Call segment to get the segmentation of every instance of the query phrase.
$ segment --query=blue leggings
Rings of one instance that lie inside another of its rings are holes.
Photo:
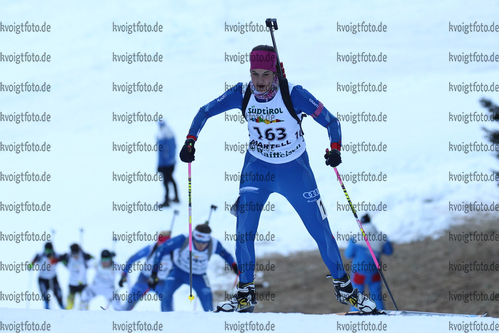
[[[343,268],[343,264],[339,250],[330,228],[313,173],[309,164],[308,155],[305,151],[300,157],[290,162],[282,164],[271,164],[258,159],[247,153],[241,175],[240,190],[237,205],[237,233],[236,256],[239,267],[251,267],[251,263],[255,264],[255,256],[254,241],[247,235],[254,235],[257,231],[262,208],[265,204],[270,194],[275,192],[284,196],[294,208],[302,220],[306,228],[317,244],[323,260],[334,278],[341,278],[346,274]],[[240,282],[244,284],[254,280],[254,270],[246,270],[240,274]]]
[[[144,274],[140,273],[139,277],[137,281],[132,288],[129,294],[129,298],[123,307],[123,311],[129,311],[133,309],[136,304],[140,299],[140,297],[144,295],[150,291],[155,292],[159,297],[160,293],[158,291],[162,290],[164,286],[164,280],[159,280],[158,284],[155,288],[151,290],[147,283],[148,279]]]
[[[189,284],[189,273],[183,271],[177,267],[174,266],[165,280],[163,292],[163,297],[161,305],[161,311],[166,312],[173,311],[173,294],[182,284]],[[192,275],[193,283],[193,287],[203,307],[204,311],[213,311],[213,301],[212,294],[206,274],[200,275],[194,274]]]

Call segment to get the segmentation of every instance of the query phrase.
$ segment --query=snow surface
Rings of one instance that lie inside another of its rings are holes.
[[[497,201],[497,186],[491,182],[450,182],[448,174],[475,171],[489,173],[498,166],[492,152],[449,152],[449,143],[487,142],[481,127],[495,128],[493,124],[449,122],[449,113],[486,112],[477,101],[484,96],[498,102],[497,93],[450,93],[447,85],[472,82],[497,83],[498,67],[496,63],[448,63],[448,53],[470,52],[497,53],[497,33],[469,33],[449,32],[449,24],[497,22],[498,3],[492,0],[472,4],[464,1],[382,1],[378,2],[278,1],[264,3],[216,1],[148,1],[23,2],[3,0],[0,11],[2,24],[29,22],[52,24],[52,33],[0,33],[0,53],[29,52],[52,54],[52,62],[43,64],[0,62],[0,81],[7,84],[27,81],[52,84],[51,93],[0,93],[0,111],[7,114],[24,112],[51,113],[51,123],[0,123],[0,140],[5,144],[29,141],[52,144],[51,153],[1,153],[0,172],[7,173],[26,171],[52,174],[51,183],[1,183],[0,201],[6,203],[30,201],[52,204],[52,212],[0,212],[3,233],[19,233],[27,230],[42,233],[55,229],[55,251],[67,252],[71,243],[79,241],[79,228],[84,228],[84,249],[97,256],[103,248],[112,248],[112,234],[168,229],[175,209],[180,211],[173,229],[174,236],[188,231],[187,186],[187,166],[179,161],[175,172],[182,203],[163,212],[112,212],[112,202],[162,202],[163,184],[112,182],[112,172],[156,172],[156,153],[113,153],[112,143],[141,142],[155,143],[156,123],[113,123],[111,113],[142,112],[162,114],[174,130],[179,147],[199,107],[224,93],[225,85],[249,80],[248,64],[224,62],[225,54],[247,53],[255,45],[272,43],[268,33],[237,33],[225,31],[225,24],[263,23],[267,17],[277,17],[279,29],[274,36],[290,82],[303,85],[335,115],[362,112],[387,114],[387,123],[360,123],[342,122],[343,144],[366,142],[387,144],[387,152],[342,152],[343,163],[337,168],[341,174],[364,172],[387,174],[387,182],[344,182],[353,202],[386,203],[387,212],[371,212],[376,225],[395,242],[410,242],[429,236],[435,237],[470,214],[449,211],[449,202],[477,201],[491,204]],[[208,121],[196,144],[196,160],[192,165],[193,225],[206,221],[211,204],[219,206],[212,218],[213,234],[234,254],[235,244],[224,237],[235,232],[235,218],[223,209],[237,198],[238,182],[224,181],[226,175],[240,172],[244,154],[225,151],[225,144],[247,143],[246,124],[226,121],[223,114]],[[325,166],[322,157],[328,144],[327,131],[308,117],[303,124],[310,158],[334,235],[356,233],[357,225],[350,211],[338,211],[338,205],[347,203],[331,168]],[[275,252],[284,254],[317,248],[287,200],[275,194],[268,199],[276,211],[262,213],[259,232],[275,234],[275,242],[257,242],[257,256]],[[8,310],[0,312],[0,318],[44,317],[75,323],[85,331],[111,320],[106,313],[81,315],[70,312],[23,312]],[[0,261],[10,263],[28,261],[43,247],[43,242],[0,242]],[[36,279],[26,273],[0,272],[3,293],[38,289]],[[317,316],[259,314],[263,320],[274,320],[283,327],[325,325],[331,317]],[[112,53],[139,52],[162,53],[165,62],[129,64],[112,62]],[[163,83],[164,93],[112,93],[112,83],[137,82]],[[139,21],[164,25],[164,33],[112,33],[112,25]],[[387,93],[349,93],[336,91],[337,83],[362,82],[387,83]],[[338,63],[335,55],[362,52],[387,54],[387,63]],[[227,289],[233,281],[233,275],[223,272],[223,261],[215,257],[208,272],[214,289]],[[387,33],[338,33],[338,24],[363,23],[387,24]],[[122,262],[149,242],[116,243],[117,261]],[[222,327],[220,319],[204,314],[178,313],[175,317],[200,326],[191,315]],[[176,309],[191,310],[184,287],[175,294]],[[59,280],[66,296],[67,269],[58,268]],[[0,307],[24,308],[27,304],[0,301]],[[139,304],[136,309],[157,311],[158,304]],[[91,303],[91,310],[98,310],[104,299]],[[42,309],[42,302],[30,305],[32,309]],[[143,318],[157,318],[157,314],[146,313]],[[407,323],[405,319],[393,318],[394,323]],[[226,114],[238,115],[235,109]]]
[[[499,324],[495,318],[460,318],[438,317],[411,317],[361,317],[357,316],[353,317],[330,315],[309,315],[293,313],[289,314],[275,313],[256,313],[252,314],[189,312],[183,311],[169,313],[143,312],[132,311],[127,313],[117,312],[93,311],[88,312],[3,309],[2,316],[10,319],[1,321],[0,325],[7,325],[25,323],[43,325],[51,325],[51,332],[63,332],[86,333],[90,331],[97,332],[194,332],[198,331],[207,332],[235,332],[239,333],[252,332],[353,332],[435,332],[458,331],[464,332],[487,331],[492,327],[492,331],[497,330]]]

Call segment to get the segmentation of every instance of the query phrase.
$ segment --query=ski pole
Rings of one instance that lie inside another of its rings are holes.
[[[192,278],[192,211],[191,190],[191,163],[188,163],[188,182],[189,214],[189,275],[190,293],[188,298],[191,302],[195,299],[194,298],[192,291],[193,287]]]
[[[276,53],[277,63],[277,69],[279,77],[283,77],[283,74],[281,68],[281,64],[279,58],[276,44],[274,36],[273,29],[278,30],[277,20],[275,19],[267,18],[266,21],[266,26],[269,28],[273,44],[274,49]]]
[[[30,270],[28,274],[29,274],[28,281],[28,294],[31,294],[31,287],[33,278],[33,274],[34,274],[33,270]],[[30,301],[28,300],[26,300],[26,308],[29,309],[30,307]]]
[[[82,228],[80,228],[80,247],[83,248],[83,237],[84,229]]]
[[[211,220],[211,215],[212,211],[216,211],[217,207],[216,205],[211,205],[208,219],[206,219],[208,220],[204,223],[209,224],[210,218]]]
[[[112,253],[112,256],[115,256],[116,254],[116,249],[117,237],[113,235]]]
[[[232,285],[232,287],[229,291],[229,294],[233,294],[239,278],[239,275],[236,275],[234,282]]]
[[[334,166],[334,170],[336,174],[345,195],[353,213],[359,227],[363,235],[371,255],[374,261],[379,274],[382,278],[385,285],[393,303],[398,312],[398,308],[382,271],[370,244],[370,243],[365,233],[361,223],[358,217],[355,209],[350,199],[345,187],[337,170]]]
[[[174,213],[171,223],[170,232],[172,231],[174,223],[175,217],[175,216],[179,214],[179,211],[177,210],[175,210]]]

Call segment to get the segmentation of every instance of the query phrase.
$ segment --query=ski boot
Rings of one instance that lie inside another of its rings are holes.
[[[231,300],[218,303],[216,312],[253,312],[256,304],[257,304],[256,299],[254,282],[251,282],[243,285],[238,284],[238,292],[233,296]]]
[[[359,310],[360,314],[380,314],[385,312],[377,310],[375,303],[370,299],[358,291],[358,289],[353,287],[349,277],[346,273],[343,278],[338,279],[334,279],[329,275],[326,277],[331,277],[333,281],[334,286],[335,290],[335,295],[337,299],[340,303],[353,306]]]
[[[171,206],[170,205],[169,200],[165,200],[164,202],[159,205],[160,208],[167,207]]]

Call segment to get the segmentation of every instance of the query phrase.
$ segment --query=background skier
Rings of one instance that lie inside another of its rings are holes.
[[[371,299],[374,300],[378,309],[384,309],[383,296],[381,290],[381,279],[367,246],[366,242],[362,239],[355,239],[352,237],[345,252],[345,256],[352,259],[351,270],[353,274],[352,281],[353,286],[363,293],[366,285],[368,286]],[[369,214],[365,214],[361,219],[362,226],[374,253],[379,263],[381,254],[390,255],[393,253],[393,247],[386,235],[379,231],[371,222]],[[352,306],[350,310],[356,310]]]
[[[66,309],[73,309],[76,294],[80,294],[81,298],[81,293],[87,284],[87,274],[88,262],[94,257],[82,250],[78,244],[75,243],[70,246],[70,253],[63,254],[58,259],[58,261],[63,263],[68,269],[70,274],[69,277],[69,293],[67,299]]]
[[[158,145],[162,145],[162,150],[158,150],[158,166],[157,171],[162,173],[165,190],[165,200],[161,205],[166,207],[170,205],[169,190],[169,183],[173,185],[174,195],[173,202],[178,203],[179,200],[176,182],[173,178],[173,173],[176,161],[176,143],[174,135],[172,131],[165,121],[158,121],[159,129],[159,133],[157,139]]]
[[[213,311],[213,297],[206,273],[209,261],[213,253],[220,255],[234,271],[237,275],[237,265],[232,257],[225,249],[220,242],[211,236],[211,229],[208,224],[201,224],[196,226],[193,232],[192,264],[193,280],[193,287],[203,307],[204,311]],[[189,249],[188,247],[189,239],[187,235],[180,235],[169,240],[160,247],[157,252],[155,262],[149,283],[150,288],[154,288],[159,281],[157,274],[157,269],[160,258],[173,252],[173,268],[170,272],[165,281],[163,290],[162,311],[173,311],[173,294],[182,284],[189,284]]]
[[[45,310],[50,308],[49,302],[50,298],[49,294],[49,290],[53,290],[54,294],[61,309],[64,309],[62,298],[62,292],[57,277],[56,267],[57,261],[57,256],[53,248],[53,245],[50,241],[44,244],[44,252],[37,254],[28,266],[28,269],[34,269],[35,263],[39,268],[39,274],[38,281],[42,298],[45,303]]]
[[[171,254],[164,255],[160,260],[157,275],[159,280],[155,288],[150,288],[147,284],[151,274],[156,252],[161,245],[170,239],[171,231],[162,231],[159,235],[156,243],[146,246],[128,259],[127,264],[122,273],[122,276],[119,282],[119,286],[122,287],[127,280],[127,275],[131,269],[133,263],[142,258],[147,258],[144,267],[141,272],[137,281],[130,292],[131,299],[123,306],[123,310],[127,311],[132,310],[135,305],[140,299],[140,297],[144,295],[149,291],[154,291],[159,295],[163,288],[165,279],[172,267],[172,263]]]
[[[96,275],[95,273],[94,279],[91,284],[82,290],[80,306],[81,310],[88,310],[90,301],[97,295],[103,295],[108,300],[108,304],[112,304],[113,308],[118,311],[121,310],[121,304],[118,298],[114,297],[115,291],[115,278],[118,270],[112,258],[116,255],[107,250],[102,250],[100,261],[95,263]]]

